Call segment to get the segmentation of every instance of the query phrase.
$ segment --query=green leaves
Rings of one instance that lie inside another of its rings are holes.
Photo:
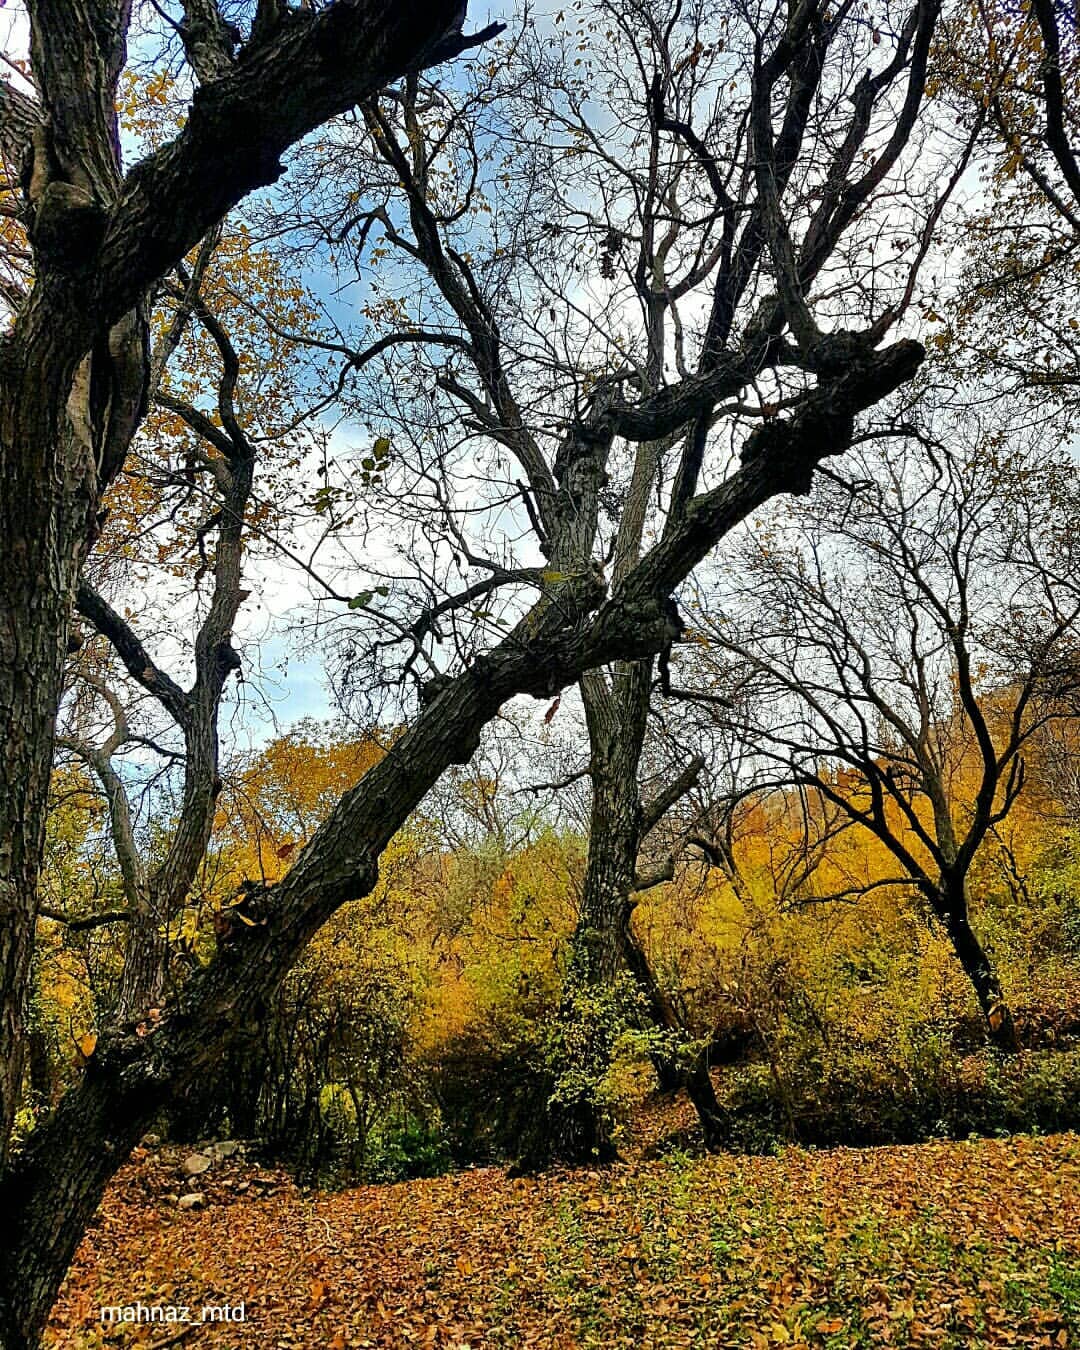
[[[365,608],[370,605],[376,595],[386,598],[390,593],[390,588],[385,585],[380,585],[360,592],[348,601],[348,609],[353,610]]]
[[[391,457],[392,446],[389,437],[382,436],[376,439],[371,448],[371,453],[362,457],[360,461],[361,472],[360,479],[362,486],[368,486],[380,482]]]
[[[315,492],[312,498],[312,507],[317,514],[324,515],[341,495],[338,490],[328,485],[324,485]]]

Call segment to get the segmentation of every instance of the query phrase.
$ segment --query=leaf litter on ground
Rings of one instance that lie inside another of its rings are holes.
[[[139,1154],[119,1173],[79,1251],[48,1331],[49,1350],[95,1350],[123,1346],[345,1350],[429,1346],[466,1350],[597,1347],[835,1350],[862,1347],[1080,1347],[1080,1135],[1059,1135],[869,1149],[785,1150],[776,1157],[671,1155],[587,1170],[511,1179],[500,1168],[475,1169],[437,1178],[333,1192],[302,1191],[283,1173],[233,1159],[198,1178],[206,1206],[181,1212],[176,1205],[176,1167],[166,1151]],[[136,1304],[191,1308],[189,1324],[101,1324],[101,1307]],[[202,1306],[242,1302],[246,1320],[228,1324],[199,1322]]]

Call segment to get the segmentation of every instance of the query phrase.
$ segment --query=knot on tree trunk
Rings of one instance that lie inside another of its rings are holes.
[[[69,272],[78,270],[86,265],[95,257],[104,235],[107,216],[99,202],[85,189],[61,180],[53,180],[46,185],[33,208],[28,232],[37,252],[43,260],[56,269]]]
[[[52,129],[48,122],[41,122],[33,129],[24,159],[20,179],[27,202],[27,232],[41,261],[60,271],[72,271],[86,265],[95,255],[105,232],[107,213],[89,188],[69,181],[55,153]]]

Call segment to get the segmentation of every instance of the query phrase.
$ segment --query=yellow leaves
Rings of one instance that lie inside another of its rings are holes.
[[[95,1051],[98,1039],[97,1035],[93,1032],[87,1031],[77,1038],[76,1044],[80,1053],[85,1059],[89,1059]]]
[[[168,96],[174,87],[175,83],[169,74],[163,71],[151,77],[144,87],[144,95],[147,100],[160,106],[165,106],[168,101]]]
[[[117,103],[117,110],[124,132],[134,139],[142,152],[152,151],[177,134],[185,120],[186,98],[179,93],[176,82],[166,70],[147,77],[126,69],[122,77]]]
[[[384,755],[384,743],[372,736],[336,742],[316,723],[306,722],[266,746],[245,765],[237,766],[219,800],[215,828],[223,862],[217,874],[216,888],[218,896],[230,896],[245,878],[275,883],[337,800]]]

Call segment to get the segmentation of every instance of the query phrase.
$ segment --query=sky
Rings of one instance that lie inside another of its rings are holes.
[[[322,719],[333,716],[333,704],[325,681],[323,652],[298,644],[292,631],[311,602],[311,584],[300,570],[285,559],[261,559],[250,564],[245,580],[251,584],[252,598],[243,608],[237,624],[237,643],[244,656],[250,678],[232,691],[237,715],[233,719],[234,734],[257,742],[302,717]],[[0,30],[6,53],[19,55],[26,49],[26,22],[13,0],[0,10]],[[521,7],[505,2],[473,7],[465,27],[472,31],[494,18],[510,19]],[[341,426],[334,433],[339,445],[365,439],[357,427]],[[389,540],[383,548],[375,537],[371,562],[386,563],[394,556]],[[329,299],[329,280],[314,278],[316,289]],[[300,552],[310,540],[299,539]]]
[[[235,737],[257,743],[302,718],[328,719],[336,714],[324,674],[324,660],[319,650],[299,649],[290,630],[310,607],[311,585],[300,569],[283,559],[263,559],[256,563],[244,580],[252,587],[253,597],[241,610],[236,627],[237,646],[243,651],[250,679],[232,690],[232,726]],[[0,47],[10,61],[26,61],[29,48],[29,23],[20,0],[0,0]],[[509,2],[472,6],[465,29],[471,31],[512,15],[516,6]],[[341,425],[333,434],[338,442],[362,440],[356,429]],[[166,665],[179,654],[165,646],[156,654]],[[300,538],[300,552],[314,540]],[[315,287],[328,294],[329,281]],[[384,557],[393,557],[389,544]]]

